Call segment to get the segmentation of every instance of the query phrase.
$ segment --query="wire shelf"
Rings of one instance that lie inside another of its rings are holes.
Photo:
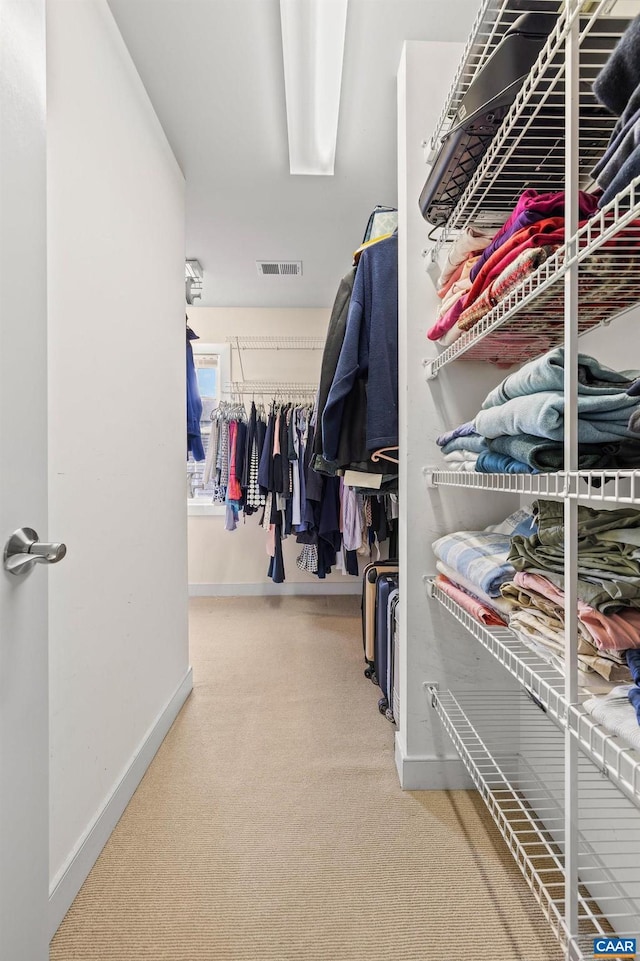
[[[317,391],[317,384],[292,382],[281,382],[257,381],[238,381],[225,384],[225,391],[233,395],[262,395],[277,396],[275,395],[315,398]]]
[[[564,794],[563,734],[548,724],[543,713],[520,695],[489,692],[459,696],[428,686],[431,703],[449,736],[567,957],[580,960],[593,957],[593,938],[600,936],[636,937],[640,918],[640,839],[637,810],[622,797],[614,795],[609,784],[586,758],[579,758],[578,775],[582,798],[579,812],[577,856],[578,874],[578,932],[569,932],[565,923]],[[513,730],[517,731],[519,744],[527,744],[525,751],[513,745]]]
[[[241,350],[314,350],[323,349],[326,341],[321,337],[288,336],[240,337],[228,336],[226,341]]]
[[[468,471],[451,471],[435,469],[425,472],[429,486],[443,486],[536,496],[559,500],[574,499],[582,503],[595,504],[640,504],[640,470],[591,470],[567,472],[563,471],[535,474],[487,474]]]
[[[581,0],[573,11],[565,7],[530,73],[526,79],[503,123],[458,201],[439,242],[446,242],[450,230],[462,228],[475,220],[481,211],[483,224],[500,225],[511,211],[523,189],[559,190],[563,188],[565,172],[565,69],[564,46],[578,11],[583,11],[592,5],[590,0]],[[590,182],[590,171],[605,151],[615,123],[615,117],[599,104],[592,92],[592,84],[609,57],[628,21],[598,16],[607,3],[603,0],[589,16],[581,16],[579,41],[581,64],[579,100],[579,135],[580,180],[585,185]]]
[[[430,142],[431,149],[435,150],[443,136],[447,133],[453,122],[461,102],[472,82],[515,21],[522,14],[530,11],[556,13],[561,5],[555,0],[540,0],[540,2],[523,2],[516,11],[510,7],[510,0],[484,0],[473,24],[460,61]]]
[[[640,755],[596,721],[578,704],[568,705],[564,693],[564,675],[532,650],[508,628],[488,628],[477,621],[452,599],[438,588],[434,580],[427,579],[428,593],[441,604],[526,690],[532,694],[558,726],[569,729],[578,742],[582,751],[636,806],[640,808]]]
[[[564,277],[569,268],[578,263],[579,335],[611,321],[640,302],[636,273],[640,262],[640,176],[613,200],[578,230],[574,237],[552,254],[537,270],[455,342],[427,364],[427,378],[437,377],[439,370],[456,359],[479,360],[507,367],[533,359],[564,341]]]

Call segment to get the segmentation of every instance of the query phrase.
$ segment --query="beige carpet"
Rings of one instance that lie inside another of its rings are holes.
[[[392,760],[393,726],[377,712],[377,690],[363,677],[358,603],[355,598],[194,599],[191,634],[195,689],[52,943],[51,961],[406,961],[558,961],[561,955],[535,902],[478,796],[472,792],[401,792]]]

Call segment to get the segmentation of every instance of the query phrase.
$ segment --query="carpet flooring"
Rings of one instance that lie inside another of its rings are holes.
[[[191,652],[195,688],[51,944],[51,961],[460,961],[560,961],[561,951],[476,792],[401,792],[393,763],[393,726],[377,712],[377,690],[363,677],[358,600],[351,597],[194,598],[191,607]]]

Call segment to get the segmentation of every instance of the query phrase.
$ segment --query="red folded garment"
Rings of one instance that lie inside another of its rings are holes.
[[[538,222],[515,233],[498,248],[486,262],[476,277],[468,294],[466,306],[470,306],[480,294],[485,287],[489,286],[518,255],[528,248],[539,247],[551,244],[561,244],[564,240],[564,217],[552,217]]]
[[[548,258],[555,248],[546,246],[537,248],[531,248],[524,251],[481,293],[474,303],[463,311],[458,321],[458,327],[462,330],[469,330],[498,303],[507,297]]]
[[[438,574],[436,578],[436,586],[456,602],[477,621],[486,626],[506,626],[505,621],[500,618],[496,612],[452,582],[442,574]]]
[[[511,236],[517,231],[549,217],[563,217],[565,210],[565,191],[539,193],[533,189],[526,189],[521,195],[512,213],[502,228],[499,229],[489,245],[485,248],[471,273],[472,282],[486,261]],[[590,218],[597,212],[599,195],[578,191],[579,219]]]

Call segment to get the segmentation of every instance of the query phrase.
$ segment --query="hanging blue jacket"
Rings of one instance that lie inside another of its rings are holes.
[[[336,461],[345,402],[357,378],[367,379],[366,448],[371,452],[378,448],[398,445],[398,250],[397,233],[364,250],[359,261],[347,319],[346,331],[335,374],[322,417],[323,457],[329,461]]]
[[[205,459],[205,454],[201,438],[200,421],[202,413],[202,403],[198,387],[191,344],[191,340],[200,339],[187,325],[186,332],[186,380],[187,402],[187,455],[192,452],[194,460],[201,461]]]

